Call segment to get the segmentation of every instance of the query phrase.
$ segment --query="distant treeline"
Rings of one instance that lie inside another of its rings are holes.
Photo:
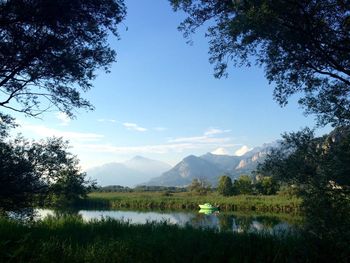
[[[180,192],[184,192],[188,191],[188,189],[184,187],[176,187],[156,186],[148,186],[142,185],[134,187],[135,188],[126,187],[118,185],[108,185],[110,186],[98,187],[96,191],[97,192],[169,192],[173,193]]]

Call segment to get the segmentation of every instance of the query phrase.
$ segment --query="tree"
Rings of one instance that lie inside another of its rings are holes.
[[[258,176],[256,181],[255,186],[256,189],[259,194],[268,195],[272,195],[276,194],[279,188],[278,184],[276,179],[271,176]]]
[[[57,181],[54,182],[50,188],[50,192],[55,198],[57,203],[61,205],[73,204],[81,199],[86,198],[88,193],[92,190],[96,188],[95,183],[90,181],[86,180],[86,173],[81,173],[74,165],[60,172]]]
[[[28,207],[31,207],[36,194],[40,194],[43,188],[43,184],[41,181],[39,176],[34,172],[32,163],[27,160],[24,156],[14,149],[13,145],[0,142],[0,210],[7,211],[11,210],[14,211],[18,211]]]
[[[218,187],[217,189],[218,193],[224,196],[228,196],[232,195],[232,181],[230,177],[228,176],[221,176],[219,179]]]
[[[33,206],[35,201],[46,202],[53,200],[57,200],[62,203],[66,201],[70,203],[81,198],[85,197],[87,192],[94,186],[94,182],[86,180],[86,174],[80,172],[79,163],[76,157],[68,152],[69,144],[60,138],[49,138],[45,140],[31,142],[21,137],[19,137],[12,141],[0,141],[0,210],[19,210]]]
[[[350,168],[348,164],[350,161],[350,127],[342,127],[336,129],[329,134],[322,137],[315,137],[314,131],[308,128],[298,132],[286,134],[283,135],[283,140],[280,147],[272,151],[267,157],[264,163],[258,167],[258,172],[268,176],[272,176],[276,178],[302,187],[306,185],[313,185],[321,188],[324,187],[328,189],[331,182],[345,190],[350,186]]]
[[[8,136],[9,134],[9,130],[12,128],[16,127],[17,125],[14,118],[7,114],[4,114],[0,112],[0,140],[2,140]]]
[[[69,152],[69,143],[61,138],[56,138],[55,137],[35,142],[22,144],[23,150],[21,151],[25,152],[28,159],[34,166],[36,173],[39,174],[46,185],[46,195],[55,201],[54,203],[71,203],[85,197],[90,190],[95,188],[95,182],[86,179],[86,173],[81,173],[79,165],[79,161],[76,156]],[[17,141],[16,145],[21,145]]]
[[[282,106],[286,105],[290,96],[299,93],[305,95],[298,100],[308,114],[315,113],[319,124],[323,125],[330,123],[335,126],[350,123],[350,6],[347,0],[330,0],[324,1],[312,0],[308,1],[264,0],[258,1],[246,0],[170,0],[175,10],[184,10],[189,16],[179,27],[187,38],[207,22],[209,26],[206,36],[210,38],[210,62],[215,64],[215,77],[227,76],[227,69],[229,60],[236,66],[249,66],[253,63],[263,66],[268,80],[275,83],[274,96],[275,100]]]
[[[240,177],[236,180],[234,181],[233,186],[233,190],[234,194],[252,194],[253,192],[253,186],[251,177],[248,175],[240,175]]]
[[[350,159],[350,127],[341,127],[336,129],[329,134],[321,137],[315,137],[314,132],[309,129],[305,129],[296,133],[284,134],[282,143],[280,148],[274,150],[267,157],[265,162],[258,167],[259,172],[263,174],[272,176],[289,184],[297,186],[298,194],[303,200],[303,205],[305,216],[305,228],[312,243],[317,247],[326,240],[329,251],[343,258],[348,248],[348,241],[350,237]]]
[[[123,0],[64,0],[56,1],[34,0],[0,0],[0,106],[9,109],[29,115],[34,116],[53,106],[71,116],[73,108],[84,108],[91,109],[92,105],[80,95],[79,88],[83,91],[89,90],[92,86],[91,82],[95,77],[96,69],[102,69],[107,71],[111,64],[116,58],[116,54],[106,42],[110,32],[118,37],[117,26],[124,18],[126,13]]]
[[[191,185],[189,185],[189,190],[192,192],[194,192],[200,195],[205,195],[210,191],[211,187],[209,183],[203,179],[201,179],[195,178],[194,180],[193,178]]]

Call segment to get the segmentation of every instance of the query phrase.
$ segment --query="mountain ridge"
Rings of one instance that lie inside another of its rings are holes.
[[[255,148],[241,156],[221,155],[223,154],[217,155],[210,152],[200,156],[189,155],[168,171],[164,172],[163,174],[148,181],[145,185],[170,186],[177,186],[182,187],[187,186],[191,183],[193,179],[204,179],[214,186],[216,185],[220,176],[224,174],[230,176],[233,180],[242,174],[249,174],[256,169],[258,163],[263,161],[269,151],[273,148],[278,146],[278,142],[271,142]]]

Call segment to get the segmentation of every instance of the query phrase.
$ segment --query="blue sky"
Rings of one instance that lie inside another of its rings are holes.
[[[306,126],[314,127],[313,117],[305,117],[294,99],[284,108],[280,108],[272,98],[273,85],[268,84],[261,69],[255,67],[247,68],[230,68],[228,79],[214,79],[213,74],[213,66],[208,63],[208,46],[203,29],[193,36],[193,45],[188,45],[177,27],[184,18],[184,14],[173,12],[167,0],[148,0],[140,1],[130,0],[126,2],[128,10],[127,18],[120,26],[121,41],[110,38],[111,45],[118,53],[118,61],[112,66],[110,75],[100,72],[94,83],[94,88],[84,95],[97,107],[94,112],[77,111],[77,119],[69,120],[62,114],[55,112],[44,113],[41,120],[15,115],[21,125],[16,132],[22,132],[24,136],[37,139],[47,136],[62,136],[71,141],[72,151],[80,158],[83,169],[109,162],[126,160],[138,155],[161,160],[173,165],[189,154],[200,155],[221,148],[220,152],[225,152],[233,155],[238,150],[248,149],[278,139],[283,132],[294,131]],[[318,135],[329,131],[329,127],[317,131]]]

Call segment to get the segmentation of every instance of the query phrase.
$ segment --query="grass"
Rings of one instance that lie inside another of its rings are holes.
[[[275,195],[276,196],[267,196],[245,195],[226,197],[221,196],[216,193],[211,193],[205,196],[194,195],[190,193],[174,193],[169,196],[165,195],[164,192],[137,192],[123,193],[115,192],[105,193],[95,192],[90,194],[84,205],[93,207],[118,208],[128,208],[139,209],[143,208],[162,209],[189,209],[191,210],[198,209],[198,204],[207,202],[218,205],[221,211],[247,211],[272,212],[297,213],[300,209],[301,199],[295,197]]]
[[[258,234],[247,234],[217,233],[213,231],[196,229],[189,227],[182,228],[164,223],[159,224],[151,223],[144,225],[132,225],[127,222],[117,221],[108,219],[100,221],[83,222],[79,217],[65,217],[61,218],[49,218],[42,221],[25,224],[0,218],[0,262],[117,262],[305,262],[313,259],[305,247],[301,236],[289,233],[282,235]]]

